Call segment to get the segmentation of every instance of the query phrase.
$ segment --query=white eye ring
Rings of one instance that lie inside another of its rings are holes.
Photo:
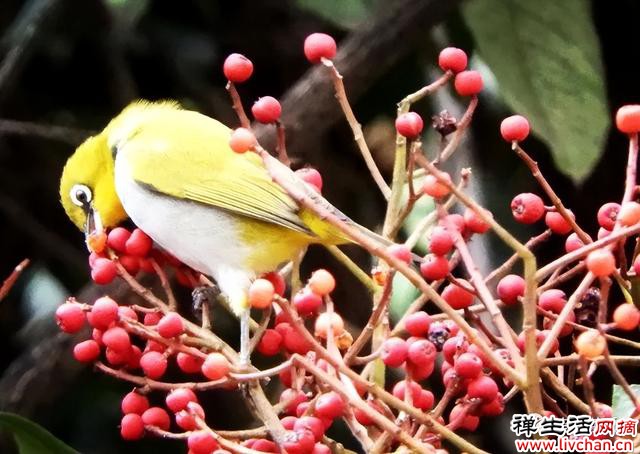
[[[87,206],[91,202],[92,198],[92,193],[90,189],[85,185],[81,184],[77,184],[72,187],[69,195],[72,202],[76,205],[80,207]]]

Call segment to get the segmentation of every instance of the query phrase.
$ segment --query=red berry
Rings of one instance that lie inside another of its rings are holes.
[[[315,439],[312,433],[306,429],[301,431],[289,431],[285,434],[283,446],[286,453],[293,454],[307,454],[311,452],[315,444]]]
[[[131,236],[131,232],[125,228],[121,227],[116,227],[109,232],[107,239],[107,244],[110,248],[119,253],[123,253],[126,252],[126,242],[129,238]]]
[[[176,423],[179,427],[186,431],[192,431],[197,429],[198,425],[196,419],[192,413],[193,413],[202,419],[204,419],[205,415],[204,411],[200,405],[192,402],[188,404],[188,410],[184,410],[180,411],[175,415]]]
[[[203,360],[192,355],[183,352],[179,352],[176,357],[176,361],[179,367],[183,372],[192,374],[200,372]]]
[[[446,184],[437,179],[434,175],[430,174],[425,177],[422,188],[422,192],[435,198],[441,198],[447,195],[451,192],[450,187]],[[451,183],[451,178],[449,174],[445,172],[442,172],[443,180],[450,185]]]
[[[501,123],[500,130],[503,139],[508,142],[518,141],[522,141],[529,135],[530,127],[528,120],[524,116],[518,115],[514,115],[504,119]]]
[[[286,283],[283,277],[277,272],[271,272],[263,275],[262,278],[266,279],[266,280],[270,281],[274,288],[276,294],[277,294],[283,297],[286,289]]]
[[[284,346],[287,351],[291,353],[297,353],[303,355],[307,353],[312,347],[302,334],[290,327],[289,329],[283,337]],[[336,335],[340,333],[333,331]]]
[[[140,366],[146,376],[152,379],[157,379],[161,377],[165,372],[167,367],[167,359],[162,353],[154,351],[149,351],[144,353],[140,359]]]
[[[557,289],[549,289],[541,293],[538,300],[538,304],[540,308],[553,313],[558,314],[562,311],[567,301],[565,292],[561,290]]]
[[[334,391],[330,391],[330,392],[320,395],[316,401],[315,408],[315,413],[318,417],[332,420],[342,415],[345,407],[345,403],[340,395]]]
[[[616,127],[622,132],[628,134],[633,134],[640,131],[640,105],[626,105],[619,108],[616,114]]]
[[[410,139],[415,139],[420,136],[423,129],[424,123],[422,117],[415,112],[407,112],[399,115],[396,120],[395,123],[396,130],[400,135]]]
[[[265,309],[271,305],[275,294],[275,290],[273,285],[270,280],[260,278],[251,283],[248,293],[248,299],[251,307],[258,309]]]
[[[266,356],[271,356],[275,355],[280,352],[283,342],[283,336],[279,332],[274,329],[267,329],[264,333],[257,346],[257,350],[262,354]]]
[[[462,378],[474,378],[478,377],[481,373],[483,368],[483,364],[480,358],[476,355],[472,353],[463,353],[455,359],[454,367],[457,375]]]
[[[380,356],[385,365],[389,367],[400,367],[407,359],[408,348],[407,344],[403,339],[396,337],[392,337],[385,340],[382,345]]]
[[[588,270],[597,277],[603,277],[608,276],[614,272],[616,268],[615,259],[611,251],[604,249],[596,249],[588,254],[585,262]]]
[[[86,340],[79,343],[74,346],[73,353],[75,359],[80,362],[93,362],[99,357],[100,353],[100,347],[96,341],[92,340]]]
[[[465,227],[467,231],[474,233],[482,234],[486,232],[490,228],[490,224],[482,219],[475,210],[468,208],[465,211],[463,218],[465,222]],[[484,210],[484,214],[490,218],[492,218],[492,214],[488,210]]]
[[[619,203],[610,202],[602,205],[598,211],[597,216],[598,224],[603,228],[609,230],[613,230],[621,207]]]
[[[422,390],[421,386],[417,383],[413,381],[407,382],[406,380],[402,380],[397,382],[394,386],[392,390],[392,394],[397,398],[401,400],[405,400],[405,394],[408,385],[410,390],[412,401],[416,402],[420,400]],[[409,383],[409,385],[406,384]]]
[[[478,94],[483,89],[483,80],[481,75],[478,71],[470,70],[466,70],[457,74],[454,81],[454,86],[457,93],[462,96],[473,96]]]
[[[449,423],[451,424],[455,421],[459,428],[465,429],[471,431],[475,431],[479,424],[479,417],[478,417],[467,412],[462,403],[453,407],[450,413],[449,418]]]
[[[282,110],[281,106],[278,100],[270,96],[266,96],[258,99],[254,104],[251,109],[254,117],[258,122],[266,124],[276,122],[280,117]]]
[[[136,275],[140,269],[140,258],[129,255],[121,255],[118,259],[118,261],[125,269],[128,273],[132,275]]]
[[[169,312],[161,318],[157,325],[158,332],[162,337],[167,338],[172,338],[180,335],[184,333],[184,323],[182,317],[178,314],[174,312]]]
[[[315,313],[319,310],[322,305],[322,297],[305,287],[304,289],[303,289],[294,296],[292,302],[296,309],[300,315],[310,315]]]
[[[97,284],[101,285],[105,285],[109,284],[114,280],[117,275],[117,268],[115,262],[109,259],[105,258],[97,258],[94,262],[91,272],[91,277],[93,281]]]
[[[211,433],[207,431],[197,431],[191,433],[188,438],[187,442],[189,449],[192,454],[210,454],[219,447],[218,443]]]
[[[109,364],[116,366],[122,366],[126,364],[129,359],[130,351],[115,351],[107,347],[105,351],[105,356]]]
[[[298,419],[296,416],[286,416],[280,420],[283,426],[286,430],[293,430],[295,424]]]
[[[56,317],[57,323],[61,330],[67,333],[75,333],[81,330],[84,325],[86,317],[81,305],[78,303],[72,302],[68,302],[59,306],[56,310]]]
[[[118,319],[118,306],[116,302],[107,296],[97,299],[94,303],[89,314],[89,322],[94,327],[101,330],[105,330]]]
[[[441,296],[452,308],[457,309],[463,309],[470,306],[473,303],[474,295],[465,289],[455,284],[449,284],[443,291]],[[459,281],[466,282],[465,280],[459,279]]]
[[[465,222],[463,216],[459,214],[455,213],[453,214],[449,214],[439,221],[440,224],[451,231],[456,231],[461,234],[465,231]]]
[[[498,393],[496,399],[488,403],[482,404],[480,407],[480,414],[484,416],[494,417],[498,416],[504,412],[505,407],[504,400],[504,396],[500,393]]]
[[[143,321],[144,325],[151,326],[157,325],[162,317],[162,313],[158,312],[148,312],[146,313],[145,313]]]
[[[313,416],[303,416],[298,419],[294,422],[293,430],[297,431],[308,430],[313,434],[316,441],[321,439],[325,432],[325,428],[324,424],[321,419]]]
[[[230,365],[228,361],[225,356],[219,353],[214,352],[207,355],[206,359],[202,365],[201,369],[204,376],[213,381],[218,380],[224,377],[228,374],[230,369]]]
[[[286,388],[281,394],[279,399],[280,403],[285,404],[285,413],[290,415],[294,415],[299,404],[308,401],[308,397],[301,391],[296,390],[291,388]]]
[[[394,257],[399,260],[407,264],[411,263],[412,255],[411,251],[407,245],[394,243],[387,247],[387,252]]]
[[[423,277],[428,280],[431,281],[443,279],[448,275],[450,270],[449,263],[446,257],[432,254],[427,254],[420,265],[420,271]]]
[[[417,402],[415,402],[415,406],[423,411],[427,411],[432,409],[434,405],[435,401],[434,395],[431,391],[422,389],[419,396]]]
[[[168,407],[172,412],[176,413],[182,410],[186,409],[189,402],[197,402],[197,398],[194,392],[187,388],[177,388],[179,389],[172,390],[166,397],[165,401]]]
[[[495,381],[491,378],[487,376],[481,376],[469,382],[467,388],[467,393],[470,398],[479,398],[486,402],[491,402],[497,397],[498,387]]]
[[[468,58],[464,50],[454,47],[447,47],[440,52],[438,59],[438,64],[444,72],[449,70],[455,73],[458,73],[464,70],[467,66]]]
[[[152,249],[153,244],[153,240],[145,233],[139,229],[134,229],[130,237],[126,242],[126,253],[133,256],[138,257],[146,257]]]
[[[635,305],[627,303],[623,303],[618,306],[614,311],[613,316],[613,320],[617,328],[622,330],[629,331],[633,330],[637,327],[640,322],[640,311]]]
[[[432,321],[430,315],[423,311],[419,311],[407,316],[404,323],[406,329],[411,336],[424,336],[428,333],[429,327]]]
[[[125,320],[138,321],[138,317],[137,314],[131,307],[127,306],[119,306],[118,309],[118,319],[121,320]]]
[[[132,414],[125,414],[121,420],[120,431],[121,437],[125,440],[131,441],[140,439],[144,434],[144,424],[142,419],[140,415],[131,413]]]
[[[517,304],[518,298],[524,295],[525,289],[525,280],[519,275],[510,274],[503,277],[499,282],[497,286],[497,292],[498,296],[505,304],[510,305]]]
[[[455,336],[451,337],[445,341],[442,347],[442,352],[445,360],[452,364],[455,362],[455,357],[462,353],[466,352],[469,347],[468,341],[463,337]]]
[[[223,73],[228,80],[234,83],[240,83],[244,82],[250,78],[253,72],[253,63],[248,58],[241,54],[233,53],[226,58],[223,65]]]
[[[248,129],[241,127],[234,129],[231,135],[229,141],[229,145],[232,150],[237,153],[243,153],[249,151],[257,145],[257,140],[254,134]]]
[[[528,224],[534,223],[541,219],[545,212],[545,209],[543,201],[539,196],[531,193],[522,193],[513,198],[510,206],[515,220],[521,223]]]
[[[157,407],[151,407],[145,411],[142,415],[142,420],[144,423],[144,425],[154,426],[162,430],[169,430],[170,426],[170,418],[167,412],[163,408]]]
[[[144,396],[134,391],[132,391],[124,396],[121,402],[121,409],[123,414],[132,414],[130,413],[141,415],[149,408],[149,403],[148,399]]]
[[[106,347],[111,349],[116,352],[128,352],[131,347],[131,342],[130,337],[127,331],[121,327],[115,326],[105,331],[102,336],[102,341]]]
[[[335,40],[329,35],[322,33],[315,33],[308,35],[304,42],[304,53],[307,59],[312,63],[319,63],[322,58],[333,59],[336,54],[337,48]]]
[[[295,171],[296,175],[297,175],[304,181],[308,184],[315,188],[318,192],[322,193],[323,182],[322,177],[320,173],[317,169],[309,167],[305,167]]]
[[[621,207],[618,214],[617,219],[622,226],[629,226],[637,224],[640,220],[640,204],[634,201],[624,202]]]
[[[435,360],[437,353],[435,345],[427,339],[419,339],[410,343],[408,350],[408,357],[411,362],[412,363],[417,366],[422,367],[430,366]]]
[[[445,227],[440,226],[436,226],[432,229],[429,241],[429,249],[431,253],[438,255],[444,255],[448,253],[452,248],[454,243],[454,239],[450,233]]]
[[[568,253],[572,252],[578,249],[583,246],[584,246],[584,243],[575,232],[573,232],[566,238],[565,243],[565,251]]]
[[[308,284],[310,290],[318,295],[323,296],[327,295],[332,292],[335,288],[336,283],[334,278],[332,274],[328,271],[323,269],[319,269],[314,271],[309,279]]]
[[[567,234],[572,230],[571,224],[558,212],[554,211],[548,211],[545,216],[545,222],[548,228],[554,233],[562,235]],[[573,220],[575,217],[571,211],[567,209],[569,215]]]

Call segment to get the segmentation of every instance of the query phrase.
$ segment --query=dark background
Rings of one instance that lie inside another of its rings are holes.
[[[290,150],[297,167],[308,163],[319,168],[325,178],[325,196],[353,218],[372,228],[380,225],[385,205],[363,164],[325,78],[305,61],[301,44],[308,33],[319,31],[334,34],[342,50],[337,60],[358,116],[385,175],[389,176],[396,102],[433,78],[438,50],[450,42],[473,53],[475,43],[460,14],[460,1],[395,0],[386,2],[363,1],[368,11],[349,24],[328,20],[295,0],[236,1],[30,0],[0,0],[0,277],[7,276],[22,258],[31,258],[32,264],[0,308],[0,409],[17,412],[40,423],[81,452],[181,452],[184,448],[179,443],[149,439],[128,444],[118,440],[119,398],[131,387],[77,366],[70,359],[71,338],[57,334],[51,313],[67,294],[80,294],[88,300],[106,290],[90,286],[82,236],[66,217],[59,203],[58,180],[65,160],[85,137],[99,129],[133,99],[176,99],[229,125],[237,124],[226,93],[221,67],[226,54],[239,51],[254,60],[255,76],[239,88],[247,107],[259,96],[270,95],[282,98]],[[473,166],[477,176],[473,188],[483,193],[485,204],[523,239],[532,232],[518,229],[508,215],[508,201],[518,192],[535,189],[533,179],[507,150],[498,133],[499,121],[511,111],[493,91],[482,96],[471,135],[454,166]],[[621,105],[639,101],[637,27],[640,5],[632,0],[594,3],[590,6],[602,55],[609,112]],[[596,236],[595,212],[601,203],[621,197],[626,144],[622,136],[612,131],[593,174],[578,186],[555,168],[547,148],[534,138],[526,146],[584,228]],[[345,271],[336,266],[340,287],[335,301],[353,324],[361,325],[369,310],[360,288],[349,280]],[[246,416],[236,396],[221,394],[208,397],[213,419],[222,427],[241,427]],[[485,423],[474,437],[489,437],[481,446],[493,452],[510,452],[508,439],[497,445],[493,431],[505,433],[506,421]],[[492,238],[485,246],[488,264],[495,263],[508,252]],[[438,103],[422,102],[415,107],[426,119],[440,110]],[[314,250],[305,269],[331,261],[322,250]],[[563,240],[555,240],[542,249],[540,258],[552,256]],[[595,392],[606,402],[610,388],[606,382]],[[354,248],[349,252],[366,267],[368,258]],[[455,96],[449,110],[465,108]],[[125,290],[114,285],[112,290],[126,299]],[[271,143],[271,131],[263,131],[265,143]]]

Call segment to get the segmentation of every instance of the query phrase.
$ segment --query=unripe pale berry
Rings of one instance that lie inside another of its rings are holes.
[[[184,333],[184,323],[182,317],[178,314],[174,312],[169,312],[160,319],[157,326],[158,333],[165,338],[172,338],[180,335]]]
[[[586,260],[586,265],[588,270],[597,277],[603,277],[608,276],[614,272],[616,268],[615,258],[609,249],[598,249],[588,253]]]
[[[415,112],[407,112],[399,115],[396,120],[395,123],[396,130],[400,135],[410,139],[416,139],[422,132],[424,124],[422,117]]]
[[[511,202],[510,206],[515,220],[521,223],[528,224],[534,223],[541,219],[545,212],[544,201],[538,196],[531,193],[520,193]]]
[[[258,309],[265,309],[271,305],[275,294],[275,289],[273,285],[269,280],[260,278],[262,279],[256,279],[250,286],[248,293],[248,299],[251,307]]]
[[[428,174],[424,179],[422,188],[422,192],[435,198],[440,198],[448,195],[451,191],[449,186],[431,174]],[[442,172],[443,179],[450,185],[451,183],[451,178],[449,174],[445,172]]]
[[[474,295],[465,289],[455,284],[451,283],[444,289],[441,296],[452,308],[457,309],[463,309],[470,306],[473,303]],[[466,282],[465,280],[459,278],[459,281]]]
[[[250,78],[253,72],[253,63],[248,58],[241,54],[233,53],[226,58],[223,67],[223,71],[226,78],[230,81],[236,83],[240,83],[244,82]]]
[[[440,52],[438,59],[438,63],[442,70],[446,71],[450,70],[454,73],[458,73],[466,69],[468,60],[466,52],[464,50],[454,47],[447,47]]]
[[[423,311],[419,311],[407,316],[404,323],[406,331],[412,336],[424,336],[428,333],[429,327],[432,321],[430,315]]]
[[[56,310],[56,317],[57,323],[61,330],[67,333],[75,333],[81,330],[84,325],[86,317],[81,305],[78,303],[72,302],[68,302],[59,306]]]
[[[518,297],[524,296],[525,288],[525,281],[520,275],[510,274],[503,277],[499,282],[497,286],[497,292],[498,296],[505,304],[510,305],[516,304],[518,301]]]
[[[213,352],[208,354],[203,363],[201,369],[204,376],[213,381],[218,380],[224,377],[228,374],[230,369],[230,365],[228,361],[225,356],[217,352]]]
[[[312,63],[320,63],[321,58],[332,59],[335,57],[337,49],[335,40],[329,35],[322,33],[315,33],[308,35],[304,42],[304,53],[307,59]]]
[[[576,350],[580,355],[590,359],[602,355],[606,347],[606,340],[597,330],[590,329],[582,332],[575,340],[574,343]]]
[[[97,342],[91,339],[92,340],[86,340],[75,345],[73,351],[74,358],[78,361],[86,363],[95,361],[99,357],[100,353],[100,348]]]
[[[239,127],[232,132],[229,141],[229,145],[232,150],[237,153],[243,153],[248,151],[255,147],[257,143],[255,136],[250,130],[242,127]]]
[[[327,295],[332,292],[335,288],[336,283],[334,278],[332,274],[328,271],[323,269],[319,269],[314,271],[308,281],[308,285],[311,290],[318,295],[323,296]]]
[[[449,267],[449,263],[446,257],[433,254],[427,254],[424,258],[420,265],[420,271],[423,277],[429,281],[444,279],[448,274],[450,270]]]
[[[640,132],[640,105],[626,105],[619,108],[616,114],[616,126],[622,133],[631,134]]]
[[[548,211],[545,216],[545,222],[548,228],[554,233],[562,235],[567,234],[572,230],[571,224],[557,211]],[[571,211],[567,210],[569,217],[575,220],[575,217]]]
[[[445,228],[441,226],[435,226],[432,230],[430,235],[429,242],[429,249],[431,253],[438,255],[445,255],[452,249],[454,242],[453,238],[450,232]]]
[[[640,220],[640,204],[634,201],[629,201],[622,204],[618,213],[617,219],[622,226],[629,226],[637,224]]]
[[[382,345],[380,356],[385,365],[389,367],[399,367],[407,360],[408,348],[407,343],[402,338],[392,337],[385,340]]]
[[[282,110],[280,103],[276,98],[270,96],[266,96],[258,99],[253,105],[251,109],[253,116],[258,122],[267,124],[276,122],[280,118]]]
[[[510,142],[523,140],[529,135],[530,129],[529,122],[524,116],[518,115],[514,115],[504,119],[501,123],[500,130],[502,136],[504,140]]]
[[[624,303],[618,306],[614,311],[613,316],[613,320],[617,328],[622,330],[629,331],[636,329],[640,322],[640,311],[634,304]]]
[[[457,93],[462,96],[473,96],[478,94],[483,89],[483,80],[481,75],[478,71],[470,70],[466,70],[457,74],[454,81],[454,86]]]

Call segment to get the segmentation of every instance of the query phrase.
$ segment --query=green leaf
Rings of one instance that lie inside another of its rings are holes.
[[[603,145],[609,122],[609,117],[599,44],[590,13],[590,3],[586,0],[475,0],[465,4],[463,15],[473,35],[480,55],[495,75],[501,95],[514,111],[528,117],[534,132],[548,144],[558,169],[579,183],[591,172],[603,150]]]
[[[417,298],[420,293],[412,283],[399,273],[396,273],[393,278],[393,290],[390,303],[390,315],[393,322],[397,322],[404,314],[413,300]]]
[[[612,405],[613,417],[618,418],[629,418],[634,413],[635,407],[622,387],[618,385],[613,385]],[[629,385],[635,395],[640,395],[640,385],[636,384]]]
[[[367,17],[372,7],[375,3],[375,0],[297,0],[297,4],[301,8],[309,11],[342,28],[348,29],[352,28]]]
[[[41,426],[22,417],[11,413],[0,412],[0,429],[3,429],[13,434],[20,454],[77,454],[79,453],[57,438]]]

